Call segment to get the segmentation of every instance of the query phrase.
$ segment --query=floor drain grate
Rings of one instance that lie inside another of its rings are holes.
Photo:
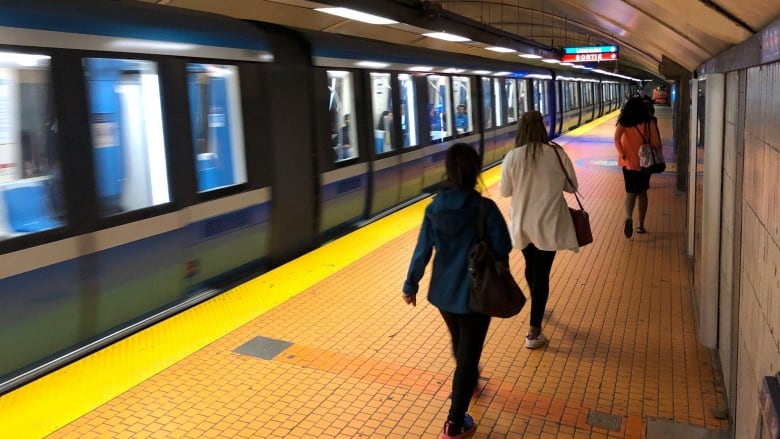
[[[590,411],[587,420],[587,424],[596,427],[604,428],[613,431],[620,431],[622,422],[622,418],[618,416],[608,414],[595,411]]]

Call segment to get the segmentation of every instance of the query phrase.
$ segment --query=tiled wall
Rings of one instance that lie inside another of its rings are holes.
[[[744,150],[744,169],[741,214],[741,269],[740,273],[738,363],[735,438],[761,437],[756,434],[761,427],[758,394],[763,377],[780,372],[780,63],[775,63],[747,69]],[[728,183],[724,178],[724,190]]]

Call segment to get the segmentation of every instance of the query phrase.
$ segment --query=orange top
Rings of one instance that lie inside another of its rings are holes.
[[[652,119],[649,122],[630,127],[626,127],[617,123],[614,136],[614,142],[618,155],[618,167],[624,167],[629,170],[640,171],[639,153],[639,149],[642,144],[649,141],[651,145],[657,148],[662,148],[659,131],[656,120]]]

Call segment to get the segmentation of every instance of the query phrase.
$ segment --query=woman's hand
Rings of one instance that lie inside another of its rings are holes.
[[[403,299],[406,304],[410,304],[414,307],[416,307],[416,295],[411,295],[403,293],[402,296]]]

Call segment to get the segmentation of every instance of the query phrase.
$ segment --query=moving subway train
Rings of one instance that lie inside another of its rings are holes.
[[[541,110],[552,137],[618,108],[622,95],[635,85],[584,71],[579,74],[328,35],[132,1],[0,1],[0,394],[222,291],[229,286],[300,255],[334,237],[427,194],[442,179],[444,150],[454,141],[466,141],[480,152],[486,167],[498,163],[513,143],[516,120],[530,108]]]

